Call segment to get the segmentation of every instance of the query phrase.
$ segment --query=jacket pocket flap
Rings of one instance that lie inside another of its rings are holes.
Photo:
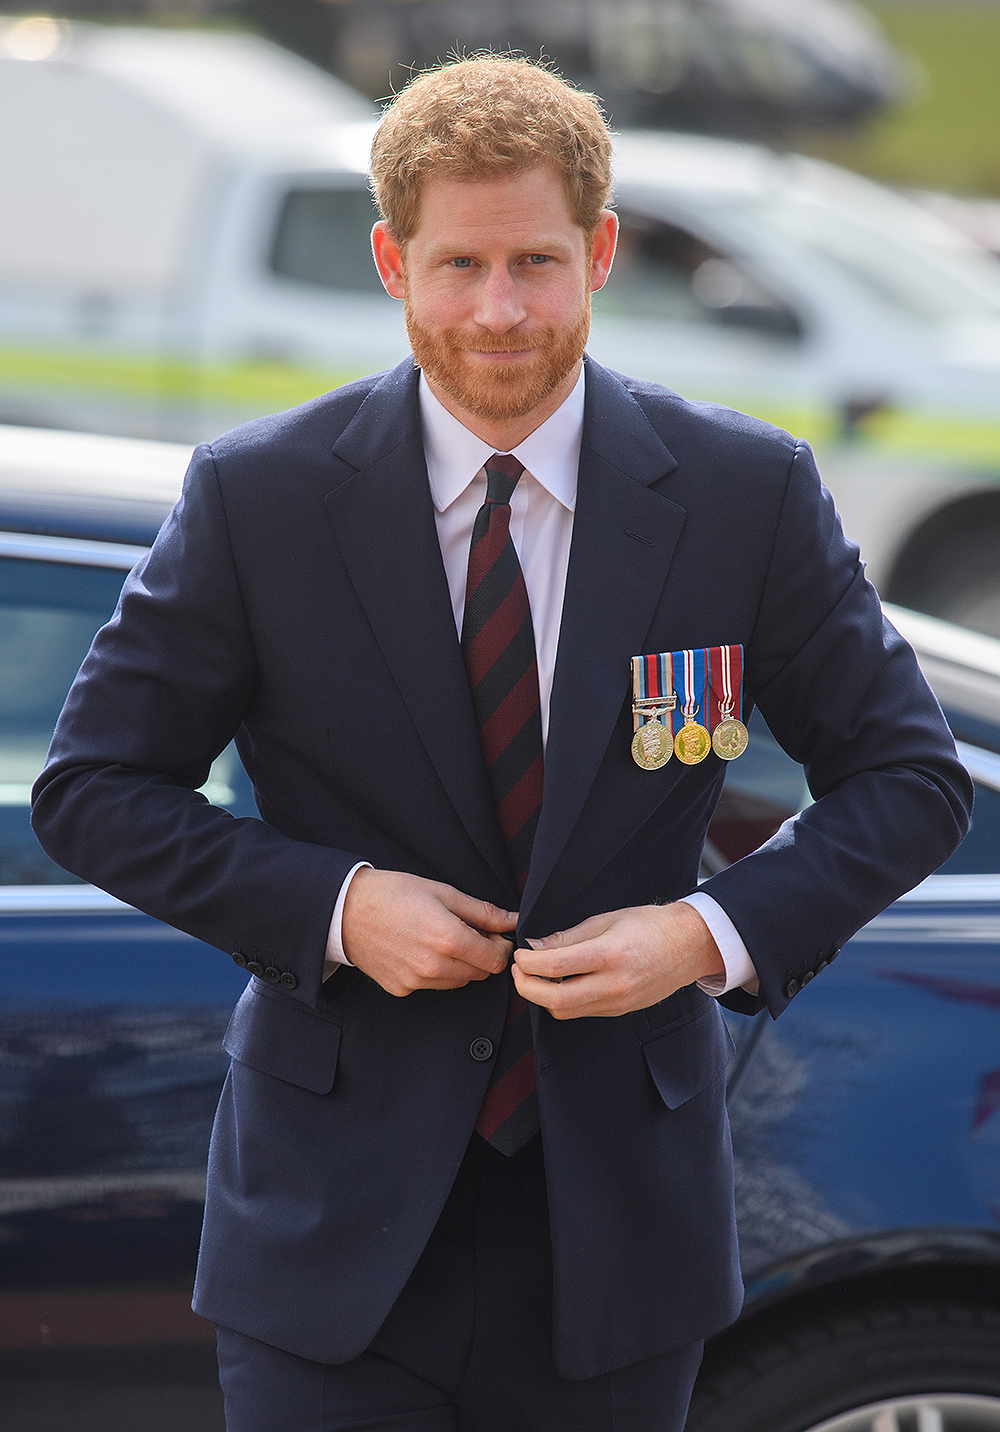
[[[657,1030],[643,1041],[643,1050],[650,1073],[667,1108],[676,1109],[724,1075],[735,1045],[714,1002],[677,1025]]]
[[[233,1013],[223,1041],[223,1048],[235,1060],[257,1071],[319,1094],[328,1094],[332,1089],[336,1072],[341,1032],[341,1024],[330,1018],[313,1012],[298,1001],[285,1000],[268,992],[258,991],[252,983],[243,994]]]

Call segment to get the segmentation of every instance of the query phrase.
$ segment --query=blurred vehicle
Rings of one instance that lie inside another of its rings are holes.
[[[83,1423],[139,1432],[158,1426],[222,1432],[211,1328],[188,1309],[200,1225],[210,1121],[227,1066],[220,1039],[247,974],[220,954],[62,872],[38,848],[28,826],[28,795],[67,689],[96,629],[111,615],[124,574],[149,544],[178,491],[189,451],[181,445],[23,429],[0,429],[0,1011],[0,1388],[4,1432],[54,1432]],[[946,868],[859,933],[817,983],[797,997],[778,1023],[726,1015],[738,1047],[729,1075],[747,1306],[741,1322],[710,1344],[689,1432],[1000,1432],[1000,875],[1000,642],[893,608],[946,710],[978,789],[972,831]],[[712,870],[751,851],[809,799],[802,773],[754,716],[750,750],[731,765],[704,862]],[[237,814],[255,815],[247,779],[231,747],[217,759],[203,794]]]
[[[596,0],[507,0],[502,6],[473,0],[395,0],[374,7],[362,0],[343,0],[334,7],[316,5],[314,0],[250,0],[249,12],[268,34],[319,61],[375,97],[406,82],[411,64],[421,69],[457,48],[469,53],[485,48],[546,55],[573,81],[600,94],[616,125],[650,125],[773,140],[795,129],[855,123],[908,93],[911,78],[904,63],[868,12],[842,0],[798,0],[793,6],[765,0]]]
[[[935,214],[958,228],[980,246],[1000,257],[1000,199],[983,196],[962,195],[930,190],[907,190],[909,196]]]
[[[0,227],[0,421],[176,438],[207,437],[260,412],[282,408],[401,358],[408,349],[400,306],[384,294],[371,261],[368,235],[374,215],[365,173],[373,119],[369,104],[315,68],[252,36],[76,25],[40,17],[0,24],[0,186],[17,221]],[[1000,636],[1000,261],[917,204],[824,162],[706,138],[631,133],[618,136],[616,166],[622,238],[612,280],[595,298],[591,351],[613,367],[758,414],[816,441],[827,480],[884,596]]]
[[[206,437],[252,414],[287,405],[371,369],[406,350],[402,316],[382,294],[367,236],[375,216],[364,177],[375,107],[329,75],[271,44],[250,35],[103,26],[27,17],[0,22],[0,186],[8,219],[0,228],[0,421],[167,438]],[[323,366],[323,377],[297,372],[290,394],[287,363]],[[336,263],[340,275],[331,290],[326,278]]]

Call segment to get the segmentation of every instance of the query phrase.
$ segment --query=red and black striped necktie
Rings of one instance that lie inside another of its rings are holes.
[[[494,455],[486,462],[487,494],[473,525],[461,641],[482,745],[501,830],[519,891],[524,890],[542,798],[543,756],[538,677],[531,615],[522,570],[509,532],[511,495],[525,468],[513,455]],[[528,1004],[518,995],[511,979],[507,1018],[489,1087],[475,1127],[479,1133],[504,1154],[514,1154],[539,1128],[533,1049]]]

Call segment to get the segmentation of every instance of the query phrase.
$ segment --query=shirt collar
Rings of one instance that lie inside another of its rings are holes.
[[[494,450],[450,413],[435,396],[421,372],[419,382],[419,397],[425,455],[431,494],[436,510],[441,514],[464,492]],[[518,459],[545,490],[571,512],[575,509],[584,411],[585,375],[583,368],[573,389],[557,410],[512,451]]]

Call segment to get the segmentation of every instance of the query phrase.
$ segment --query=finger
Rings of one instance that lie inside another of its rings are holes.
[[[526,974],[516,964],[513,968],[513,976],[516,989],[526,1000],[547,1009],[557,1020],[609,1013],[606,1002],[607,991],[599,975],[585,975],[561,982]]]
[[[424,951],[412,961],[405,970],[400,972],[402,979],[408,984],[410,989],[445,989],[460,988],[471,982],[486,980],[499,971],[495,969],[486,969],[466,961]]]
[[[576,926],[564,931],[556,932],[547,936],[532,939],[527,942],[533,949],[559,949],[579,944],[588,941],[605,932],[609,927],[611,916],[599,915],[587,919]]]
[[[458,962],[477,972],[477,978],[501,972],[507,966],[512,946],[512,941],[490,933],[484,934],[469,926],[459,918],[452,918],[436,944],[436,953],[444,959]]]
[[[509,934],[516,929],[518,913],[505,910],[488,902],[477,899],[448,886],[441,886],[441,897],[445,906],[475,931]]]
[[[499,934],[490,933],[484,936],[502,955],[504,962],[504,969],[509,961],[514,950],[514,940]]]
[[[582,943],[556,948],[537,948],[538,942],[532,942],[530,948],[520,948],[515,951],[514,957],[517,967],[526,974],[552,980],[559,980],[603,970],[606,960],[606,947],[601,939],[592,939]]]

